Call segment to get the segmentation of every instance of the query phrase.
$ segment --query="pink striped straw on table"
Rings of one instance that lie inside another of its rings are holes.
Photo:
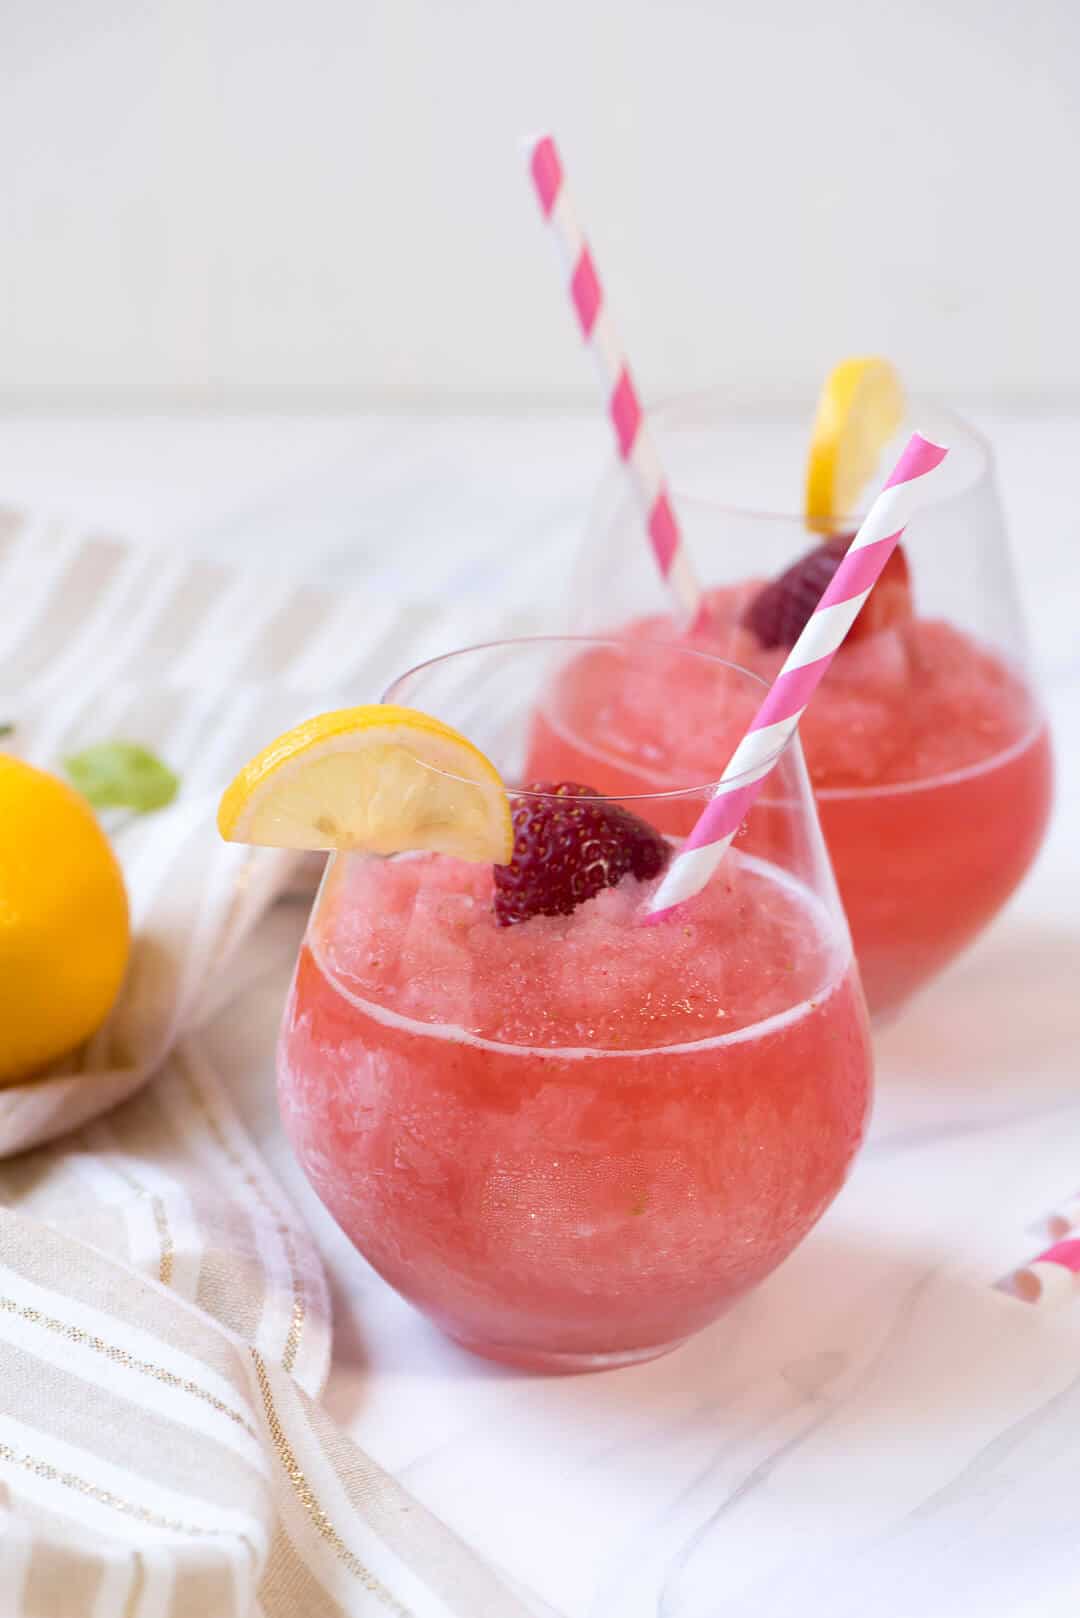
[[[571,202],[559,153],[550,134],[528,140],[530,170],[541,206],[561,254],[569,280],[570,296],[584,337],[597,364],[618,449],[639,502],[657,566],[675,604],[677,615],[685,628],[697,624],[704,613],[703,592],[691,567],[662,466],[601,286],[595,265]]]
[[[1080,1236],[1055,1243],[1036,1258],[998,1283],[998,1288],[1025,1302],[1052,1306],[1080,1299]]]
[[[782,749],[796,729],[807,704],[854,621],[915,511],[934,500],[939,492],[938,470],[949,452],[916,433],[910,439],[886,485],[874,503],[727,766],[713,796],[652,897],[646,919],[655,920],[700,892],[712,877]]]

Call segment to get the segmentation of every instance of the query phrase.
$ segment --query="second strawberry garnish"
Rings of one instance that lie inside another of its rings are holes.
[[[795,643],[833,577],[853,536],[837,536],[807,552],[782,574],[765,585],[749,604],[744,620],[764,647],[790,647]],[[909,569],[903,549],[896,547],[848,635],[849,644],[910,618],[913,611]]]
[[[618,805],[599,797],[592,788],[571,782],[531,784],[511,800],[514,845],[511,863],[494,867],[494,911],[500,925],[512,925],[538,915],[566,915],[605,888],[615,886],[628,874],[642,881],[657,877],[670,861],[670,846],[652,826]]]

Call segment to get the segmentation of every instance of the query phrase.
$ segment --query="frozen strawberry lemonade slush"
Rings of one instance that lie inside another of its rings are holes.
[[[1022,879],[1041,843],[1051,799],[1050,748],[1045,724],[1029,685],[1000,658],[945,621],[918,617],[912,609],[902,551],[891,581],[884,577],[847,642],[840,650],[799,727],[821,819],[872,1011],[888,1013],[943,967],[991,919]],[[598,649],[564,671],[539,713],[529,766],[534,773],[580,775],[608,794],[656,792],[717,778],[750,716],[745,688],[718,702],[715,673],[709,666],[683,665],[677,692],[670,687],[670,665],[644,670],[632,684],[624,678],[622,658]],[[707,622],[689,644],[724,647],[724,656],[771,682],[831,575],[830,546],[822,546],[777,582],[757,581],[709,592]],[[621,632],[627,638],[670,637],[670,620],[659,616],[636,621]],[[684,835],[693,821],[679,805],[657,818],[666,831]]]
[[[818,902],[774,867],[738,856],[676,926],[635,926],[644,886],[631,873],[562,916],[537,914],[500,926],[492,871],[435,856],[384,862],[357,859],[339,866],[313,921],[287,1006],[278,1067],[282,1117],[298,1157],[325,1206],[378,1271],[450,1334],[481,1353],[535,1367],[614,1362],[652,1356],[700,1328],[783,1259],[832,1201],[862,1136],[868,1105],[869,1063],[861,1000],[850,957]]]
[[[378,1271],[453,1337],[481,1354],[533,1368],[588,1369],[651,1358],[696,1331],[775,1267],[806,1234],[840,1189],[866,1125],[872,1068],[865,1008],[797,747],[782,755],[775,773],[789,801],[786,835],[732,855],[708,887],[671,919],[644,926],[643,909],[674,850],[652,812],[672,799],[617,804],[567,779],[507,788],[486,757],[433,713],[467,712],[486,740],[480,693],[502,757],[523,759],[538,696],[569,654],[565,642],[514,642],[442,658],[400,681],[394,697],[426,708],[384,706],[323,716],[274,743],[239,776],[222,803],[221,831],[235,840],[334,849],[291,987],[278,1051],[282,1120],[311,1183],[347,1235]],[[713,666],[730,693],[759,683],[695,652],[649,646],[621,651],[628,674],[673,657]]]
[[[871,1010],[888,1015],[938,972],[991,920],[1020,882],[1041,844],[1051,801],[1050,749],[1045,722],[1027,679],[989,450],[963,422],[922,404],[918,412],[938,421],[953,471],[934,512],[920,516],[922,540],[909,551],[908,535],[894,552],[800,722],[800,734]],[[725,439],[714,433],[708,409],[692,402],[670,414],[668,446],[692,490],[686,501],[700,560],[730,569],[725,586],[700,593],[690,634],[666,613],[613,612],[618,552],[609,551],[577,594],[602,602],[588,620],[628,639],[676,639],[710,650],[772,682],[833,577],[852,536],[843,515],[858,509],[907,407],[897,371],[880,357],[842,360],[825,379],[809,434],[802,520],[726,505]],[[616,695],[611,672],[595,662],[563,677],[537,730],[534,766],[548,772],[591,772],[603,791],[616,791],[628,764],[637,790],[716,778],[735,741],[701,683]],[[611,532],[620,549],[638,539],[618,522]],[[605,768],[578,754],[603,752]],[[741,554],[752,576],[739,584]],[[657,755],[657,715],[666,719]]]

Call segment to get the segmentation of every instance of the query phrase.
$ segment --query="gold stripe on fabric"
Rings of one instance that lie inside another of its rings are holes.
[[[73,1473],[61,1469],[25,1451],[17,1450],[0,1440],[0,1461],[29,1471],[45,1481],[58,1484],[99,1504],[152,1526],[172,1532],[200,1538],[208,1537],[225,1538],[243,1543],[254,1560],[256,1555],[255,1547],[247,1536],[236,1531],[218,1529],[187,1523],[154,1511],[146,1506],[128,1500]]]
[[[258,1443],[260,1435],[242,1413],[193,1381],[133,1355],[117,1345],[109,1343],[97,1335],[0,1294],[0,1310],[61,1336],[79,1346],[88,1347],[111,1362],[156,1379],[165,1385],[186,1393],[200,1400],[241,1427]]]
[[[160,1196],[151,1192],[124,1166],[112,1160],[109,1167],[141,1196],[148,1199],[158,1238],[159,1250],[158,1278],[162,1285],[168,1286],[172,1284],[175,1253],[175,1247],[168,1221],[164,1202]]]
[[[197,1109],[219,1148],[235,1169],[245,1185],[252,1191],[264,1212],[269,1216],[282,1242],[292,1282],[292,1304],[290,1324],[281,1360],[282,1367],[289,1372],[293,1370],[306,1320],[306,1307],[295,1247],[290,1230],[283,1221],[264,1187],[229,1140],[219,1120],[210,1107],[195,1077],[187,1058],[179,1050],[174,1053],[174,1067],[182,1076]]]
[[[155,1194],[151,1199],[151,1209],[160,1242],[159,1281],[167,1287],[172,1284],[175,1250],[162,1199]]]
[[[63,1614],[88,1614],[93,1612],[105,1571],[100,1555],[52,1541],[35,1543],[30,1552],[19,1613],[21,1618],[59,1618]]]
[[[276,1409],[266,1365],[257,1349],[250,1348],[268,1427],[277,1455],[296,1496],[317,1532],[335,1552],[339,1559],[361,1584],[399,1618],[415,1618],[412,1614],[365,1565],[345,1543],[317,1499],[289,1443]]]
[[[36,1351],[6,1334],[0,1340],[0,1386],[20,1390],[17,1408],[0,1407],[19,1423],[7,1431],[0,1416],[0,1437],[58,1465],[81,1471],[96,1482],[162,1510],[245,1533],[258,1542],[267,1508],[268,1472],[272,1470],[264,1439],[260,1451],[251,1444],[230,1442],[227,1432],[205,1433],[199,1424],[183,1419],[192,1412],[165,1408],[170,1402],[153,1396],[132,1400],[132,1380],[94,1376],[95,1366],[70,1367],[65,1356],[51,1354],[38,1342]],[[260,1404],[247,1369],[253,1404]],[[157,1486],[169,1492],[158,1499],[152,1491]]]
[[[525,1606],[510,1592],[492,1567],[463,1542],[453,1530],[413,1497],[333,1422],[323,1405],[305,1399],[301,1418],[311,1432],[318,1452],[325,1461],[354,1509],[402,1563],[421,1574],[428,1588],[443,1599],[449,1609],[477,1618],[530,1618]]]
[[[143,1273],[123,1267],[114,1255],[92,1251],[67,1234],[40,1224],[35,1227],[33,1244],[26,1243],[24,1218],[0,1209],[0,1261],[16,1274],[71,1301],[110,1316],[119,1334],[128,1323],[216,1370],[221,1378],[235,1387],[238,1404],[246,1407],[248,1393],[246,1361],[237,1359],[235,1349],[222,1333],[220,1323],[178,1299],[175,1291],[153,1288]]]

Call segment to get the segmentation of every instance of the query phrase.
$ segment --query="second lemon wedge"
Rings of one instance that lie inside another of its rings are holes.
[[[883,449],[903,421],[905,402],[900,376],[889,362],[879,357],[854,357],[840,362],[827,377],[821,392],[812,429],[806,481],[806,515],[811,528],[826,529],[857,511],[863,490],[873,476]]]
[[[440,852],[475,862],[508,863],[514,850],[510,805],[498,770],[470,741],[438,719],[411,708],[378,704],[333,711],[313,718],[280,736],[245,766],[222,795],[217,825],[225,840],[270,847],[327,851],[356,850],[385,855],[416,850]]]

